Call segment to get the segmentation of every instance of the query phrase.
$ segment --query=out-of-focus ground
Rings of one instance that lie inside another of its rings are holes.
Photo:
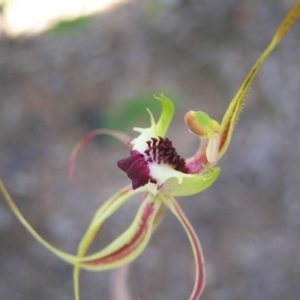
[[[184,158],[190,155],[197,149],[197,139],[188,133],[183,120],[184,113],[189,110],[201,110],[220,121],[227,106],[253,64],[265,47],[293,2],[284,0],[270,1],[259,0],[229,1],[204,0],[200,1],[133,1],[73,22],[61,22],[47,31],[33,36],[25,35],[12,37],[2,32],[0,43],[0,174],[27,219],[51,243],[66,251],[75,252],[77,245],[95,210],[111,195],[130,181],[116,166],[116,161],[129,155],[127,148],[107,138],[100,138],[88,144],[80,157],[75,174],[76,188],[69,187],[66,177],[68,158],[73,146],[79,138],[91,129],[103,126],[123,129],[134,137],[131,126],[148,126],[149,118],[144,106],[152,106],[152,94],[164,93],[175,100],[177,111],[168,135]],[[300,293],[300,101],[300,22],[298,22],[259,73],[249,93],[244,111],[236,128],[230,148],[220,163],[223,171],[216,183],[208,190],[196,196],[178,199],[200,238],[206,260],[207,284],[202,300],[298,300]],[[37,243],[18,222],[0,195],[0,300],[72,300],[72,268],[59,260]],[[186,235],[175,218],[168,212],[144,253],[131,266],[129,280],[132,295],[136,290],[144,300],[186,300],[192,288],[194,275],[193,258]],[[96,273],[84,272],[82,278],[82,300],[110,300],[110,272]],[[108,243],[129,224],[140,200],[132,200],[108,221],[98,242],[99,247]]]

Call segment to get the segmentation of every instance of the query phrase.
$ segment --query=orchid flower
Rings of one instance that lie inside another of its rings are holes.
[[[80,270],[84,269],[96,271],[102,271],[121,267],[128,264],[140,255],[147,245],[155,228],[159,223],[166,209],[170,210],[183,226],[191,245],[195,262],[195,284],[189,299],[196,300],[201,296],[205,282],[205,274],[203,253],[197,235],[175,199],[178,196],[182,197],[199,193],[210,187],[215,181],[220,173],[220,168],[216,166],[217,162],[225,153],[228,148],[235,125],[240,114],[246,94],[254,78],[266,59],[279,43],[296,21],[300,14],[300,1],[298,0],[284,19],[269,45],[252,68],[242,85],[231,102],[220,124],[201,111],[189,111],[185,116],[185,122],[189,131],[200,139],[200,146],[194,155],[184,160],[177,152],[172,143],[166,136],[170,124],[174,113],[174,107],[170,99],[162,95],[154,97],[161,102],[162,108],[160,117],[157,122],[149,110],[150,122],[150,128],[133,128],[139,135],[133,139],[123,133],[106,129],[101,129],[93,131],[84,137],[75,147],[71,156],[69,168],[69,175],[71,180],[77,158],[82,148],[90,139],[100,134],[109,134],[126,144],[129,148],[129,156],[118,161],[117,166],[125,172],[131,181],[131,184],[123,188],[106,201],[95,214],[88,228],[79,245],[76,255],[64,252],[53,246],[38,234],[21,213],[1,180],[0,181],[0,188],[8,204],[19,220],[38,241],[58,257],[74,266],[74,280],[75,298],[79,300],[79,284]],[[142,202],[131,225],[118,237],[108,245],[94,254],[88,255],[86,254],[105,221],[136,194],[142,194]]]

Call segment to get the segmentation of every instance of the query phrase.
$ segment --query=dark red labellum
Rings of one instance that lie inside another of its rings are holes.
[[[128,177],[132,180],[132,186],[134,190],[138,188],[147,184],[148,182],[157,183],[157,181],[153,179],[150,175],[150,170],[148,166],[148,164],[145,160],[144,155],[135,150],[133,150],[128,158],[120,160],[117,163],[118,167],[126,173]]]
[[[131,151],[130,155],[128,158],[118,161],[118,167],[125,172],[132,181],[132,186],[134,190],[149,183],[157,183],[157,180],[150,176],[150,170],[148,164],[154,162],[160,164],[166,164],[170,166],[176,170],[184,173],[188,173],[188,171],[185,164],[185,160],[178,155],[176,150],[173,146],[171,141],[167,138],[158,137],[158,139],[152,138],[145,143],[148,145],[148,149],[141,153],[136,150]]]

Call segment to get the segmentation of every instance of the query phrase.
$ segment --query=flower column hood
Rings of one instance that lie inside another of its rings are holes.
[[[214,140],[219,140],[218,133],[211,133],[213,129],[208,126],[218,122],[212,120],[205,114],[201,112],[190,112],[186,114],[186,123],[192,133],[200,133],[202,144],[199,149],[205,148],[203,154],[199,155],[198,151],[195,156],[186,161],[178,154],[172,143],[165,135],[174,114],[174,107],[172,101],[163,95],[154,98],[162,102],[162,111],[160,119],[157,123],[154,120],[152,113],[148,110],[151,122],[151,127],[146,129],[140,128],[133,129],[141,134],[138,137],[129,142],[131,151],[129,157],[118,162],[119,168],[126,172],[128,176],[132,181],[132,185],[133,189],[143,187],[153,194],[162,193],[174,196],[186,196],[198,193],[209,187],[217,178],[220,172],[220,168],[211,168],[206,155],[215,159],[218,152],[219,145]],[[194,166],[197,162],[199,166],[196,174]],[[210,163],[214,165],[217,160]],[[203,165],[205,161],[208,165]]]

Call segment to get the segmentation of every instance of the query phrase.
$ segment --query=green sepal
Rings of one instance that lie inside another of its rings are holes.
[[[161,115],[157,124],[156,125],[156,132],[157,136],[159,136],[164,137],[168,129],[173,117],[174,113],[174,106],[171,100],[163,95],[162,93],[160,96],[155,96],[154,94],[154,98],[162,102],[162,110]]]
[[[141,204],[132,223],[121,235],[100,251],[92,255],[86,256],[80,260],[80,267],[89,270],[100,271],[112,269],[126,265],[136,258],[144,249],[147,245],[152,235],[152,229],[156,219],[156,215],[160,210],[162,203],[158,198],[148,194],[146,199]]]
[[[270,43],[253,66],[248,74],[246,78],[231,102],[223,118],[221,125],[221,138],[219,158],[221,158],[225,153],[230,143],[233,131],[243,107],[246,95],[252,83],[258,72],[266,60],[273,51],[281,41],[300,16],[300,1],[298,0],[291,9],[281,23],[274,36]]]

